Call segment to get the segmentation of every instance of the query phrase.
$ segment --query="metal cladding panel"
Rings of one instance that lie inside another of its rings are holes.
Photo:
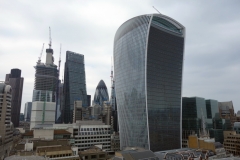
[[[115,84],[116,99],[117,101],[118,118],[120,135],[120,141],[121,149],[130,146],[136,146],[144,148],[149,149],[148,136],[147,121],[146,108],[145,85],[145,59],[146,41],[148,32],[148,28],[150,17],[146,15],[133,18],[123,24],[118,30],[115,36],[114,51],[114,62]]]
[[[147,99],[148,119],[149,129],[150,149],[153,151],[157,151],[181,148],[181,100],[182,72],[183,62],[184,40],[184,36],[175,28],[174,28],[170,22],[162,18],[155,16],[153,16],[149,33],[148,41],[147,58],[147,70],[146,74],[147,78]],[[164,27],[167,25],[172,28]]]

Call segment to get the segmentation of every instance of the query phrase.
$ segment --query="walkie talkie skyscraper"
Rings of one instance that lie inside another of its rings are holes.
[[[121,148],[135,146],[142,147],[153,151],[157,151],[181,148],[181,99],[182,79],[183,61],[184,49],[185,29],[183,25],[171,18],[161,14],[149,14],[135,17],[127,21],[120,26],[116,33],[114,41],[114,62],[115,84],[115,88],[117,104],[120,136],[120,142]]]

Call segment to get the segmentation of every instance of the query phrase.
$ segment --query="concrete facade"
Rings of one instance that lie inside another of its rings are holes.
[[[36,102],[32,102],[31,120],[30,126],[30,130],[37,124],[54,124],[55,122],[55,111],[56,103],[54,102],[48,102],[34,101]]]
[[[8,156],[12,147],[13,139],[13,132],[12,128],[13,128],[11,121],[11,106],[12,90],[10,85],[6,85],[5,83],[0,83],[0,159],[2,159],[7,156]]]

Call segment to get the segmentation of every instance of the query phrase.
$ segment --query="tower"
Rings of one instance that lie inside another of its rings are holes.
[[[115,88],[117,104],[120,136],[120,142],[121,148],[135,146],[142,147],[153,151],[157,151],[181,148],[181,96],[182,80],[183,58],[184,50],[185,28],[178,22],[171,18],[161,14],[149,14],[135,17],[127,21],[120,26],[115,35],[114,42],[114,66]]]
[[[72,123],[73,119],[74,101],[82,101],[82,107],[87,107],[87,98],[86,85],[85,72],[84,55],[69,51],[67,51],[66,54],[65,70],[64,77],[64,101],[63,118],[64,123]]]
[[[23,85],[24,79],[25,78],[21,77],[21,70],[16,68],[15,69],[11,69],[11,73],[6,75],[5,83],[11,86],[12,90],[12,95],[11,108],[12,106],[11,115],[11,120],[15,128],[19,126],[19,122],[21,107],[21,103],[22,97]]]
[[[57,67],[54,63],[53,51],[51,43],[52,43],[51,38],[51,31],[49,27],[49,48],[46,49],[46,62],[42,64],[40,59],[34,67],[35,69],[35,77],[33,94],[32,101],[32,107],[31,118],[30,129],[31,129],[37,124],[45,124],[43,123],[53,124],[55,123],[56,101],[56,95],[58,83],[58,71]]]
[[[101,81],[99,82],[97,87],[96,88],[95,94],[94,97],[94,103],[99,105],[102,106],[103,106],[103,102],[105,101],[109,101],[109,97],[107,88],[104,81],[103,80],[99,80]]]

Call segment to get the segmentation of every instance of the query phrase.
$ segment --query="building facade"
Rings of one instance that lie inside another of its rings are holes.
[[[25,103],[24,116],[24,121],[29,122],[30,122],[31,114],[32,106],[32,102],[27,102]]]
[[[72,123],[73,118],[72,118],[74,106],[74,101],[80,100],[82,101],[82,105],[83,107],[87,107],[87,98],[86,85],[85,70],[84,55],[69,51],[67,51],[66,54],[65,70],[64,77],[64,102],[63,117],[63,122],[66,123]]]
[[[10,85],[6,85],[5,83],[0,83],[0,129],[0,159],[2,159],[7,156],[9,156],[10,151],[12,147],[13,137],[13,133],[11,119],[11,106],[12,90]]]
[[[225,128],[229,129],[227,130],[232,130],[234,125],[234,122],[238,121],[237,120],[237,118],[234,111],[234,107],[232,101],[228,101],[226,102],[218,102],[219,113],[220,113],[221,118],[226,120],[226,123]]]
[[[135,17],[127,21],[120,26],[115,35],[114,44],[114,57],[115,89],[117,102],[121,149],[130,146],[136,146],[141,147],[155,151],[179,148],[181,147],[181,99],[182,73],[184,46],[185,28],[178,22],[171,18],[161,14],[149,14]]]
[[[12,100],[11,104],[12,108],[11,113],[11,119],[13,123],[14,127],[18,127],[19,126],[19,122],[21,107],[22,94],[24,78],[21,77],[21,70],[19,69],[11,69],[11,73],[6,75],[5,83],[10,85],[12,88]]]
[[[51,123],[55,123],[56,101],[56,93],[58,85],[58,72],[57,67],[54,63],[53,50],[50,43],[48,49],[46,49],[46,63],[41,63],[41,60],[39,59],[36,66],[34,66],[35,70],[35,78],[33,94],[32,101],[32,107],[31,114],[30,129],[31,129],[37,124]]]
[[[96,88],[95,94],[94,97],[94,103],[99,105],[102,106],[103,106],[103,102],[105,101],[109,101],[109,97],[107,88],[104,81],[103,80],[99,80],[101,81],[99,82],[97,87]]]

